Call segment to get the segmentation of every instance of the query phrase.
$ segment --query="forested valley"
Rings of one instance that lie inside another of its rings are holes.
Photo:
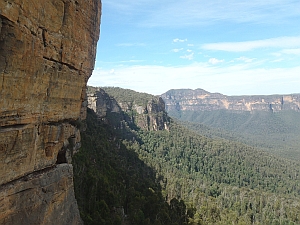
[[[235,112],[228,110],[198,111],[192,111],[188,110],[182,111],[177,111],[173,110],[168,112],[169,115],[177,119],[184,126],[195,131],[201,135],[216,138],[221,138],[235,141],[243,143],[283,157],[296,160],[300,160],[300,152],[299,148],[300,142],[300,113],[292,110],[284,110],[280,112],[264,112],[258,111],[250,113],[251,112]]]
[[[189,218],[193,217],[194,211],[188,208],[182,199],[173,198],[167,203],[163,197],[161,185],[157,181],[155,170],[142,161],[131,147],[126,146],[116,130],[114,130],[112,124],[107,124],[102,121],[97,119],[97,115],[92,110],[88,109],[87,118],[85,122],[79,126],[86,127],[86,129],[82,134],[82,146],[79,152],[75,155],[73,160],[74,172],[74,182],[76,198],[78,203],[81,216],[85,224],[115,224],[138,224],[142,225],[153,224],[188,224]],[[127,135],[132,135],[130,131]]]
[[[259,224],[263,225],[274,224],[300,224],[300,162],[272,155],[258,148],[241,143],[237,140],[228,140],[212,134],[206,136],[185,126],[172,118],[168,118],[169,123],[167,128],[162,130],[146,130],[136,125],[139,115],[133,108],[119,112],[107,112],[106,118],[99,118],[92,110],[88,110],[88,114],[86,122],[79,125],[87,128],[82,134],[82,146],[80,152],[75,155],[73,160],[75,193],[83,220],[87,224],[228,224]],[[129,102],[133,105],[137,104],[144,107],[150,96],[128,90],[117,88],[103,89],[120,104]],[[142,116],[146,116],[148,112],[144,111]]]

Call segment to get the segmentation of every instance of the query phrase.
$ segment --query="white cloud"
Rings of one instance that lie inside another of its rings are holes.
[[[241,64],[232,66],[217,67],[202,63],[194,63],[189,65],[176,67],[158,66],[134,66],[115,68],[114,75],[110,74],[111,69],[103,70],[95,70],[88,83],[93,86],[115,86],[132,89],[137,91],[155,94],[161,94],[172,88],[176,89],[181,88],[202,88],[211,92],[218,92],[229,95],[278,94],[299,93],[300,80],[299,76],[300,66],[292,68],[275,68],[271,69],[259,68],[249,68],[248,64]]]
[[[172,51],[177,53],[178,52],[183,50],[183,48],[179,48],[181,49],[172,49]]]
[[[280,59],[276,59],[270,62],[276,63],[277,62],[281,62],[285,60],[282,58],[278,58]]]
[[[181,56],[180,57],[180,58],[185,59],[192,60],[194,56],[194,53],[189,54],[187,55],[188,54]]]
[[[224,60],[220,60],[215,58],[210,58],[208,61],[209,63],[214,65],[219,63],[224,62]]]
[[[283,48],[300,47],[300,36],[295,36],[297,37],[283,37],[275,38],[260,40],[253,41],[235,42],[212,43],[210,43],[202,45],[202,48],[208,50],[226,51],[231,52],[239,52],[250,51],[259,48]]]
[[[254,59],[255,60],[254,58],[249,58],[242,56],[236,59],[238,61],[242,61],[247,63],[251,63]]]
[[[281,57],[282,55],[282,53],[276,52],[272,53],[269,54],[276,57]]]
[[[174,44],[175,43],[180,42],[186,42],[188,40],[186,39],[181,39],[175,38],[177,39],[173,39]]]
[[[296,48],[298,49],[285,49],[281,51],[281,52],[285,54],[289,54],[300,55],[300,48]]]
[[[194,50],[187,49],[186,51],[188,52],[192,52]]]

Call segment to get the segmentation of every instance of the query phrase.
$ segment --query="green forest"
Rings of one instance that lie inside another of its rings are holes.
[[[219,137],[244,143],[287,158],[300,160],[300,153],[299,149],[300,141],[300,116],[299,112],[288,110],[274,113],[270,112],[260,112],[258,111],[253,113],[247,112],[235,112],[228,110],[202,111],[179,111],[173,110],[168,112],[168,114],[182,122],[181,124],[191,129],[204,136]]]
[[[190,129],[193,125],[186,126],[182,122],[169,118],[170,123],[168,129],[156,131],[145,130],[134,125],[134,119],[126,120],[137,112],[124,111],[116,113],[108,112],[106,120],[98,118],[92,110],[88,110],[87,120],[81,125],[87,129],[82,132],[82,147],[73,159],[75,192],[83,221],[87,224],[221,224],[259,224],[263,225],[274,224],[300,224],[300,163],[279,156],[275,156],[258,148],[242,143],[237,139],[220,138],[219,134],[214,135],[214,128],[206,136],[197,129]],[[110,88],[108,92],[110,96],[115,98],[118,103],[130,102],[144,106],[151,96],[119,88]]]
[[[156,172],[138,157],[137,153],[131,148],[124,145],[122,140],[113,127],[98,120],[96,115],[92,110],[88,109],[87,118],[82,127],[86,127],[86,130],[82,132],[82,146],[80,150],[73,158],[74,174],[74,188],[81,216],[85,224],[103,224],[107,225],[130,224],[138,224],[142,225],[153,224],[161,225],[166,224],[182,225],[187,224],[190,217],[193,217],[193,210],[189,209],[182,200],[174,198],[167,202],[162,194],[162,189],[160,185],[156,180]]]

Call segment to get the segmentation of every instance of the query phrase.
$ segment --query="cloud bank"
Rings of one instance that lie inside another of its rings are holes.
[[[278,68],[272,68],[268,69],[262,68],[252,68],[247,64],[228,65],[224,67],[216,67],[207,63],[195,63],[188,65],[175,67],[169,66],[134,66],[122,67],[104,70],[102,69],[96,69],[87,84],[94,86],[115,86],[158,95],[163,93],[170,89],[187,88],[193,88],[191,89],[202,88],[212,92],[219,92],[228,95],[234,95],[274,94],[289,94],[284,91],[288,89],[290,93],[299,93],[300,80],[299,76],[300,66],[286,69]]]
[[[251,41],[237,42],[233,42],[213,43],[203,44],[201,48],[207,50],[223,51],[232,52],[240,52],[251,51],[255,49],[264,48],[287,48],[300,47],[300,36],[296,36],[298,37],[281,37],[262,40]]]

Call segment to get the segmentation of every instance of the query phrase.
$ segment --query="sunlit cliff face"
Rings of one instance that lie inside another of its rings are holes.
[[[85,110],[84,103],[86,83],[92,72],[94,65],[96,50],[96,44],[98,40],[101,10],[101,2],[76,0],[67,1],[51,0],[33,0],[20,3],[13,1],[0,1],[0,8],[0,127],[0,182],[2,186],[0,192],[0,199],[7,203],[0,206],[1,210],[0,224],[34,224],[55,224],[56,219],[60,225],[68,222],[81,223],[73,191],[72,170],[70,163],[70,157],[80,144],[80,134],[75,122],[85,118]],[[66,212],[63,219],[59,216]],[[54,207],[50,202],[58,204]],[[58,167],[57,163],[64,163]]]
[[[293,110],[300,111],[300,95],[281,95],[259,96],[228,96],[216,93],[211,93],[207,92],[203,93],[204,90],[197,89],[195,90],[187,90],[184,94],[180,94],[168,92],[162,95],[162,97],[166,103],[166,109],[169,110],[179,109],[182,110],[195,110],[206,111],[222,109],[228,110],[239,111],[271,111],[275,112],[283,110]]]

